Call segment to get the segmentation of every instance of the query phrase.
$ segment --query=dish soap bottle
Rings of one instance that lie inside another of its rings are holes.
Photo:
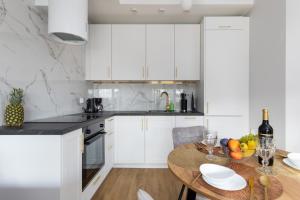
[[[170,101],[170,106],[169,110],[170,112],[174,112],[174,105],[173,101]]]

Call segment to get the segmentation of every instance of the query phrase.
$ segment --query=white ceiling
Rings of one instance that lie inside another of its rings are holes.
[[[193,0],[193,4],[192,9],[188,12],[184,12],[181,6],[181,0],[88,0],[89,6],[89,23],[93,24],[102,23],[200,23],[203,16],[227,16],[231,15],[236,16],[243,16],[249,13],[254,4],[254,0]],[[35,4],[47,10],[48,0],[35,0]],[[136,13],[131,12],[132,9],[137,9]],[[159,12],[159,8],[165,10],[165,12]]]
[[[193,0],[194,4],[189,12],[184,12],[180,4],[181,0],[110,0],[89,0],[89,21],[94,24],[99,23],[200,23],[202,16],[215,16],[238,15],[247,15],[251,9],[254,3],[254,0]],[[138,13],[133,13],[130,9],[136,9]],[[164,13],[159,12],[159,9],[165,9]]]

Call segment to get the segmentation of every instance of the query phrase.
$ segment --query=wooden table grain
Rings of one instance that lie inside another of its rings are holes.
[[[195,144],[187,144],[178,147],[171,152],[168,157],[168,166],[170,171],[183,183],[189,188],[211,199],[220,200],[233,200],[233,198],[229,198],[219,194],[211,190],[200,182],[195,182],[195,172],[199,171],[199,167],[201,163],[206,163],[207,161],[202,157],[197,154],[197,150]],[[283,192],[279,198],[276,199],[283,200],[296,200],[300,199],[300,171],[291,168],[283,163],[281,156],[276,156],[273,168],[277,173],[275,177],[282,184]],[[254,168],[258,166],[257,162],[255,158],[251,158],[241,163],[243,164]],[[222,160],[219,162],[227,162],[226,160]],[[185,152],[186,155],[181,153]]]

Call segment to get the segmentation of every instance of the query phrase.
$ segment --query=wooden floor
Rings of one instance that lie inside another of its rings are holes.
[[[176,200],[180,191],[182,185],[171,172],[167,169],[113,169],[109,174],[98,190],[95,194],[92,200],[137,200],[137,192],[139,188],[140,188],[146,191],[156,200]]]

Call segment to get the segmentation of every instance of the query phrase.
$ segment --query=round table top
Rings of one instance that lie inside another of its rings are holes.
[[[211,199],[223,200],[227,200],[238,199],[235,195],[239,195],[239,193],[232,193],[228,195],[226,193],[227,191],[218,192],[218,189],[213,189],[213,187],[208,185],[199,177],[199,181],[194,181],[199,173],[199,166],[203,163],[209,162],[205,158],[205,154],[197,149],[196,144],[187,144],[178,147],[171,152],[168,157],[168,166],[171,172],[182,182],[189,188]],[[280,194],[275,199],[290,200],[300,199],[300,171],[293,169],[282,162],[282,156],[275,156],[275,160],[273,168],[276,173],[275,178],[271,177],[271,187],[272,185],[272,181],[277,182],[278,188],[274,187],[270,193],[276,191],[281,190]],[[255,168],[259,166],[255,157],[254,157],[237,162],[238,165],[243,166],[245,169],[243,173],[248,173],[249,169],[250,169],[256,173]],[[226,165],[231,165],[232,160],[221,156],[217,160],[217,164]],[[260,185],[253,187],[255,188],[254,192],[256,200],[263,199],[259,194],[255,194],[255,190],[264,190],[259,188]],[[244,194],[242,193],[243,198],[238,197],[240,199],[245,199],[250,197],[245,194],[245,191],[250,191],[249,189],[245,189]],[[259,173],[255,179],[257,179],[257,185],[258,183]],[[282,151],[280,152],[287,153]]]

